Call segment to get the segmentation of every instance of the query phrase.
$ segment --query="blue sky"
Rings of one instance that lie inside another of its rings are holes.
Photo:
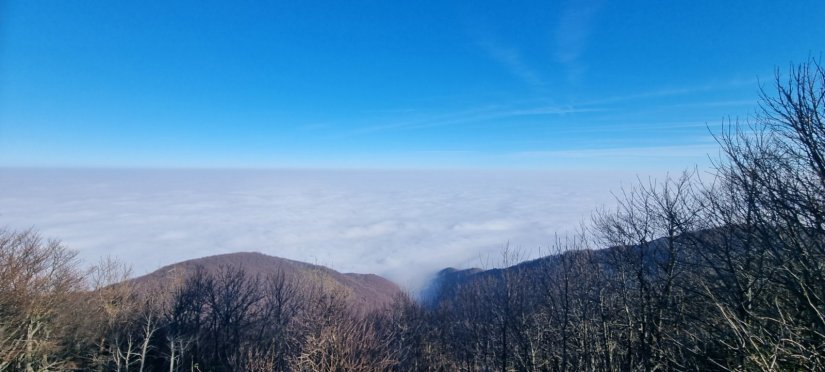
[[[680,168],[703,160],[715,147],[706,127],[717,128],[725,117],[745,117],[756,109],[759,83],[771,83],[775,68],[822,55],[824,1],[566,1],[522,2],[489,1],[339,2],[289,1],[8,1],[0,4],[0,166],[71,167],[552,168]]]

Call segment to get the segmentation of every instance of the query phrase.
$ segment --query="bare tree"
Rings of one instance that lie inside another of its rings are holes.
[[[707,290],[731,332],[727,347],[730,353],[737,355],[737,368],[770,370],[787,368],[825,369],[825,360],[821,358],[825,332],[825,245],[825,176],[823,158],[825,126],[822,119],[825,114],[825,73],[817,61],[811,60],[792,68],[786,80],[777,72],[774,96],[763,89],[760,116],[745,125],[734,123],[719,139],[724,155],[717,168],[725,193],[710,200],[721,200],[727,204],[715,206],[720,219],[736,223],[734,239],[723,247],[723,260],[710,266],[725,274],[731,280],[723,289],[709,285]]]
[[[68,250],[58,241],[45,241],[33,230],[18,231],[0,230],[0,349],[0,364],[14,370],[54,370],[66,365],[72,357],[60,345],[66,329],[62,327],[66,310],[72,303],[72,295],[83,288],[83,275],[77,269],[75,252]]]

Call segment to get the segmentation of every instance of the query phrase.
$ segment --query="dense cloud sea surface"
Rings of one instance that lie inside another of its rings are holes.
[[[90,265],[108,254],[131,264],[137,276],[174,262],[221,253],[252,251],[329,266],[342,272],[378,273],[413,291],[422,286],[428,275],[446,267],[499,266],[502,249],[507,245],[520,251],[523,259],[541,256],[558,236],[571,235],[598,208],[615,206],[613,194],[635,182],[638,175],[618,172],[527,171],[235,170],[144,170],[0,169],[0,227],[19,229],[34,227],[45,237],[59,239],[78,252],[84,263]]]

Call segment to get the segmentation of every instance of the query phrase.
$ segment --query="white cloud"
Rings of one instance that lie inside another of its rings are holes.
[[[258,251],[272,255],[327,265],[344,272],[369,272],[385,276],[411,288],[419,287],[427,274],[448,266],[479,266],[479,257],[495,256],[506,243],[534,253],[553,240],[553,234],[571,232],[599,205],[612,203],[611,190],[618,188],[622,180],[634,180],[635,174],[566,172],[464,171],[319,171],[279,170],[275,171],[195,170],[36,170],[0,169],[0,226],[23,228],[35,226],[44,236],[62,239],[89,264],[108,254],[133,264],[137,274],[147,273],[163,265],[202,256],[239,251]]]
[[[454,226],[452,230],[461,231],[473,232],[496,231],[507,231],[518,227],[519,223],[515,221],[503,219],[496,219],[492,220],[477,222],[468,222],[460,223]]]

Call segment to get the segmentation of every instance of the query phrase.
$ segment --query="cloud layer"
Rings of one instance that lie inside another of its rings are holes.
[[[45,237],[61,239],[89,264],[108,254],[132,264],[137,275],[177,261],[228,252],[253,251],[329,266],[343,272],[368,272],[383,275],[410,289],[420,288],[427,274],[448,266],[462,267],[477,266],[488,257],[495,257],[507,243],[535,256],[552,241],[555,233],[564,234],[573,231],[596,207],[613,204],[610,192],[636,176],[631,174],[567,172],[457,171],[179,170],[46,170],[0,169],[0,225],[12,228],[36,227]]]

